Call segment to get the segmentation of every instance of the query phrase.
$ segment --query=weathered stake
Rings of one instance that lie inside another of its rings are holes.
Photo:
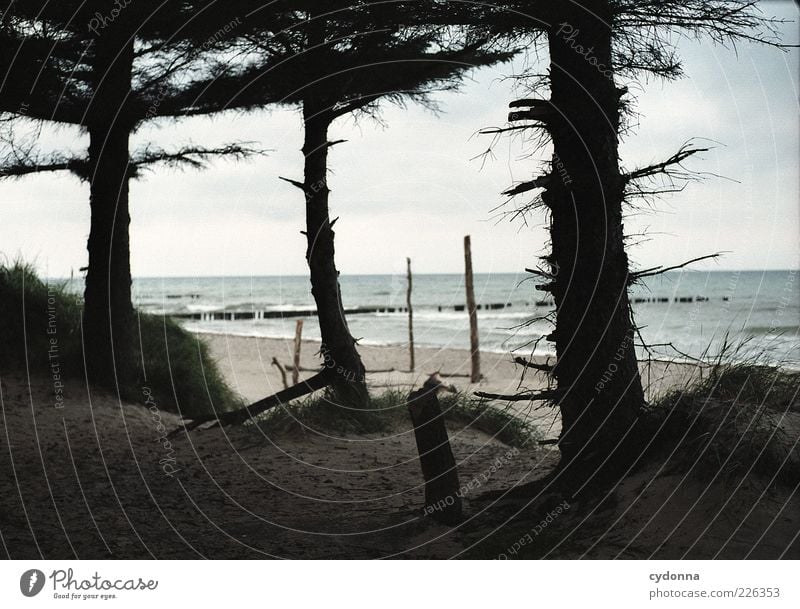
[[[481,377],[480,366],[480,355],[479,348],[478,327],[474,289],[470,235],[464,236],[465,264],[465,276],[467,307],[469,315],[470,327],[471,361],[471,382],[475,383],[480,381]]]
[[[413,314],[411,298],[412,288],[411,258],[407,258],[407,293],[406,301],[408,313],[408,323],[409,345],[410,367],[411,372],[415,372],[414,332],[413,334]]]
[[[299,383],[300,362],[301,342],[302,337],[303,321],[302,319],[296,321],[296,329],[294,341],[294,348],[293,367],[292,376],[293,386]]]
[[[436,393],[444,387],[438,374],[434,374],[425,383],[422,388],[409,394],[407,403],[413,424],[422,472],[425,480],[425,500],[424,515],[444,524],[455,525],[462,521],[462,503],[459,490],[459,482],[456,464],[451,448],[444,420]]]

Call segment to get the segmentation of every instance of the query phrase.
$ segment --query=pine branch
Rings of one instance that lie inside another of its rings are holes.
[[[187,166],[197,169],[207,168],[209,162],[215,157],[231,157],[235,160],[243,160],[255,156],[267,154],[268,150],[247,146],[252,142],[242,142],[226,144],[220,147],[210,148],[189,144],[173,152],[169,152],[154,146],[149,146],[132,156],[131,165],[137,168],[144,168],[157,164],[163,164],[169,167],[180,167]]]
[[[81,159],[71,159],[66,161],[56,162],[49,162],[28,164],[22,163],[7,165],[0,168],[0,180],[5,179],[17,179],[28,175],[51,172],[68,171],[84,179],[86,174],[87,162]]]

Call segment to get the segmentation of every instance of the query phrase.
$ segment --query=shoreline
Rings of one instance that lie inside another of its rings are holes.
[[[185,329],[191,334],[205,336],[225,336],[248,339],[255,339],[273,341],[286,341],[293,342],[293,336],[266,336],[229,331]],[[669,358],[661,356],[648,359],[654,363],[704,367],[712,366],[711,363],[694,360],[689,357],[681,357]],[[359,349],[364,347],[400,349],[407,351],[408,345],[404,343],[372,341],[368,339],[359,341]],[[460,351],[467,352],[467,348],[453,347],[445,347],[434,345],[417,343],[414,350],[435,350]],[[481,354],[506,355],[511,356],[512,352],[506,349],[481,348]],[[555,358],[555,352],[535,355],[532,361],[543,362],[548,358]],[[321,344],[321,340],[310,338],[303,338],[302,342]],[[778,368],[794,370],[793,366],[781,365],[774,365]],[[520,352],[514,355],[520,357],[530,357]],[[638,363],[642,364],[649,360],[640,359]]]
[[[469,392],[478,390],[504,394],[513,394],[523,390],[538,390],[546,388],[547,380],[545,376],[514,363],[509,353],[481,352],[481,370],[484,377],[479,383],[471,383],[468,377],[470,370],[470,353],[468,349],[427,347],[415,347],[416,371],[408,371],[409,358],[407,346],[378,345],[360,344],[358,349],[367,370],[367,385],[374,390],[399,390],[408,391],[421,385],[429,375],[438,372],[460,391]],[[194,335],[203,340],[231,388],[246,400],[252,402],[284,389],[279,369],[272,363],[274,357],[285,367],[290,367],[293,359],[294,339],[247,336],[225,333],[192,331]],[[701,375],[704,368],[701,364],[651,360],[648,371],[648,362],[640,362],[640,369],[648,398],[682,386]],[[313,339],[302,339],[300,379],[310,377],[321,365],[318,353],[321,342]],[[516,404],[515,411],[532,411],[531,406]],[[548,356],[535,356],[534,362],[545,363]],[[287,369],[287,375],[291,385],[291,373]]]

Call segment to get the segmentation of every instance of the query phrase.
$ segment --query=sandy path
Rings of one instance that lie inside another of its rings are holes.
[[[470,428],[449,430],[462,485],[472,487],[465,495],[466,524],[449,529],[419,515],[424,493],[413,436],[408,427],[386,437],[329,437],[312,430],[272,436],[255,427],[216,429],[180,435],[167,445],[160,424],[171,430],[179,424],[174,414],[152,412],[140,404],[121,403],[108,393],[91,391],[73,382],[65,390],[64,408],[54,408],[50,380],[15,374],[0,376],[0,474],[5,483],[0,499],[0,540],[5,556],[16,559],[123,558],[303,558],[454,557],[481,540],[481,556],[492,557],[505,551],[563,498],[545,494],[529,515],[526,506],[477,501],[477,496],[489,490],[509,489],[552,470],[559,454],[548,446],[516,451]],[[694,557],[758,558],[798,557],[800,542],[787,549],[796,532],[799,497],[769,491],[755,483],[709,486],[652,468],[624,481],[606,501],[574,502],[553,527],[558,557],[637,557],[678,558],[691,549]],[[509,528],[505,522],[514,512],[524,514]]]
[[[0,500],[0,532],[5,553],[12,558],[196,558],[317,557],[452,556],[462,547],[452,531],[418,515],[424,493],[413,436],[408,429],[389,437],[326,438],[313,432],[271,438],[255,428],[216,429],[179,437],[167,445],[152,413],[139,405],[120,404],[109,394],[68,386],[63,410],[52,407],[47,379],[28,380],[19,375],[3,377],[1,437],[8,448],[0,453],[0,470],[8,485]],[[454,451],[459,462],[462,484],[477,480],[472,493],[511,486],[535,472],[547,471],[555,464],[556,452],[548,449],[525,450],[508,456],[509,448],[482,433],[468,430],[451,430]],[[178,425],[176,416],[160,412],[161,422],[170,429]]]
[[[481,353],[481,368],[484,379],[475,385],[469,381],[470,354],[467,350],[449,349],[417,348],[415,352],[417,365],[415,374],[408,372],[408,352],[405,346],[360,346],[359,350],[368,373],[367,380],[373,392],[378,393],[389,388],[398,388],[405,391],[418,386],[433,372],[459,375],[450,377],[448,381],[464,392],[481,391],[503,394],[512,394],[522,390],[538,390],[546,387],[546,378],[540,373],[525,371],[507,354]],[[274,357],[286,367],[293,361],[293,340],[247,337],[217,334],[201,334],[225,377],[242,397],[252,402],[283,389],[280,372],[271,362]],[[641,364],[642,379],[651,397],[668,389],[680,386],[702,371],[696,366],[655,361],[649,366]],[[507,405],[539,427],[547,438],[556,438],[560,432],[560,419],[557,412],[550,408],[535,408],[539,404],[516,403]],[[301,352],[301,367],[313,369],[319,366],[319,342],[304,340]],[[300,378],[310,376],[313,372],[304,372]],[[369,372],[376,370],[393,370],[389,372]],[[544,363],[546,359],[540,358],[538,363]]]
[[[145,394],[139,404],[120,403],[113,395],[70,383],[65,392],[65,408],[54,408],[50,380],[13,374],[1,376],[0,473],[6,482],[0,501],[0,536],[4,553],[13,559],[122,558],[302,558],[453,557],[484,537],[492,537],[509,515],[508,509],[475,498],[486,491],[507,489],[543,475],[555,466],[558,454],[554,448],[534,446],[516,452],[483,433],[467,428],[449,430],[462,485],[472,487],[465,495],[465,512],[470,520],[459,529],[448,529],[421,515],[423,487],[411,425],[391,435],[334,437],[313,430],[275,435],[256,427],[216,429],[180,435],[167,444],[163,430],[178,427],[177,416],[145,408]],[[257,399],[282,387],[271,357],[290,361],[290,341],[205,335],[226,376],[246,399]],[[628,546],[632,520],[644,529],[654,509],[639,493],[649,474],[624,484],[610,505],[620,516],[619,529],[604,531],[606,516],[564,547],[560,556],[580,556],[601,537],[609,541],[587,555],[607,557],[622,551],[631,556],[646,555],[667,535],[663,523]],[[419,373],[383,372],[368,375],[373,390],[390,385],[408,388],[435,370],[464,372],[468,361],[466,351],[419,349]],[[665,558],[691,544],[722,500],[707,493],[708,508],[698,512],[685,502],[699,493],[691,485],[667,515],[694,514],[684,525],[686,532],[664,547]],[[485,354],[483,390],[508,391],[516,390],[520,371],[506,356]],[[404,368],[406,354],[403,348],[362,347],[361,351],[368,369]],[[692,367],[658,365],[659,388],[672,386],[699,370]],[[788,520],[785,527],[761,541],[764,557],[773,556],[794,523]],[[765,517],[751,528],[755,531],[740,548],[748,549],[772,521]],[[316,344],[304,343],[303,366],[314,367]],[[581,506],[573,506],[575,517],[563,516],[559,527],[579,526]],[[720,545],[732,521],[725,517],[710,543]],[[666,477],[651,502],[671,493],[675,483]],[[462,390],[474,389],[463,376],[451,380]],[[488,555],[504,550],[497,542],[489,541]],[[543,425],[553,422],[550,410],[537,421]],[[516,538],[516,529],[503,530],[503,539]],[[739,512],[752,503],[750,494],[739,504]],[[699,556],[714,553],[704,545],[698,545]]]

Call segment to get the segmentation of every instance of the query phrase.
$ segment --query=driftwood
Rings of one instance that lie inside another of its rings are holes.
[[[482,392],[475,392],[475,396],[486,399],[495,400],[500,400],[513,402],[524,401],[550,401],[557,402],[563,397],[564,392],[556,390],[544,390],[536,392],[527,392],[516,394],[501,394]]]
[[[286,365],[285,368],[288,371],[293,371],[297,370],[302,372],[303,371],[311,371],[315,372],[319,370],[319,368],[311,368],[300,366],[296,368],[294,365]],[[377,373],[400,372],[408,372],[410,371],[399,370],[395,368],[389,368],[385,369],[372,369],[365,371],[368,373]]]
[[[324,388],[332,384],[334,375],[330,370],[326,369],[299,383],[238,410],[230,412],[195,417],[188,419],[184,426],[177,429],[170,433],[168,437],[172,437],[183,431],[190,431],[206,423],[212,423],[211,427],[218,425],[232,425],[241,424],[272,408]]]
[[[425,515],[447,525],[456,525],[462,521],[462,504],[459,492],[459,482],[456,464],[451,448],[444,420],[436,393],[444,387],[438,375],[432,375],[425,383],[422,388],[409,394],[407,403],[413,424],[422,472],[425,480]]]
[[[366,370],[367,374],[386,373],[392,372],[411,373],[414,371],[398,369],[393,367],[392,368],[380,369],[372,369]],[[441,373],[440,371],[439,375],[444,378],[470,378],[470,373]],[[311,371],[315,372],[319,370],[318,368],[310,368],[301,366],[296,369],[302,371]],[[285,370],[294,372],[295,368],[292,364],[284,366]]]

